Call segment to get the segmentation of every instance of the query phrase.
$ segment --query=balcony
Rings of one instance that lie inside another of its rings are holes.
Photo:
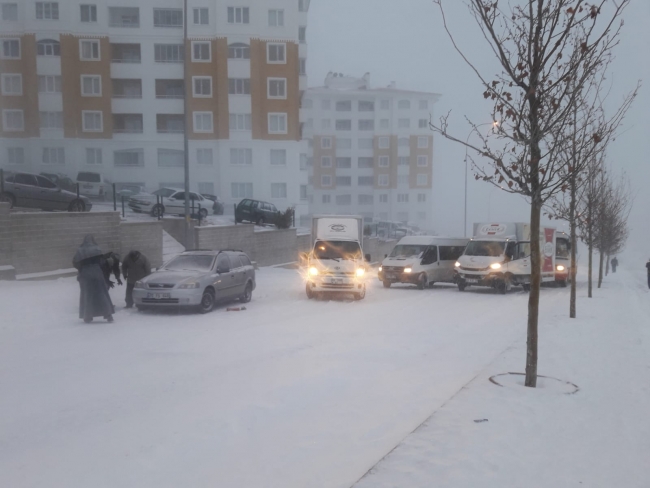
[[[142,81],[139,79],[112,79],[112,85],[113,89],[112,98],[142,99]]]
[[[143,114],[113,114],[113,133],[138,134],[143,133]]]
[[[132,28],[140,28],[139,15],[139,7],[109,7],[109,27]]]
[[[184,114],[157,114],[156,118],[157,132],[160,133],[183,133],[185,125],[184,120]]]
[[[161,99],[184,99],[184,80],[180,79],[157,79],[155,83],[156,93],[156,98]]]
[[[134,63],[138,64],[141,63],[141,51],[140,44],[121,44],[111,43],[111,61],[114,63]]]

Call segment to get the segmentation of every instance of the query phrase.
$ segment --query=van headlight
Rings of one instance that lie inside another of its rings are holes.
[[[565,266],[561,265],[557,265],[556,268],[557,271],[564,271],[566,269]]]
[[[134,285],[134,289],[144,289],[145,287],[144,283],[141,281],[137,281]]]
[[[362,268],[358,268],[356,271],[356,276],[359,277],[363,277],[365,273],[365,269]]]
[[[455,267],[457,267],[457,268],[461,266],[461,263],[457,261],[456,263],[455,261]]]
[[[195,289],[199,288],[200,284],[197,282],[187,282],[189,283],[184,283],[179,285],[178,288],[181,289]]]
[[[319,270],[315,267],[310,267],[309,270],[309,274],[312,276],[317,276],[319,274]]]
[[[381,272],[383,268],[382,266],[379,266],[378,269],[379,272]]]
[[[490,268],[494,270],[500,269],[502,267],[501,263],[494,263],[490,265]]]
[[[412,272],[412,268],[408,267],[407,267],[405,268],[404,269],[404,273],[410,273]]]

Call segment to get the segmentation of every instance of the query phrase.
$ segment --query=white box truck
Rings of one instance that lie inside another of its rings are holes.
[[[364,257],[362,244],[363,236],[363,218],[359,216],[331,215],[313,216],[312,225],[312,234],[313,244],[311,252],[304,256],[307,272],[306,293],[308,298],[329,293],[352,293],[355,299],[360,300],[365,297],[366,289],[366,260],[370,257]]]
[[[531,244],[530,225],[526,223],[474,223],[474,236],[467,245],[463,254],[456,263],[456,280],[459,291],[464,291],[467,286],[483,286],[492,287],[504,295],[513,286],[521,285],[527,292],[530,288],[531,280]],[[542,254],[541,270],[542,282],[555,281],[555,228],[541,227],[539,237]]]

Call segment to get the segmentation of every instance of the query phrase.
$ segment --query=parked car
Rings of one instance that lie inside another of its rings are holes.
[[[235,210],[235,221],[240,222],[247,221],[259,225],[263,225],[266,223],[273,223],[278,215],[280,214],[275,205],[263,201],[248,199],[243,199],[237,206]]]
[[[223,215],[224,211],[224,205],[222,201],[216,195],[208,194],[203,193],[202,196],[207,199],[213,202],[213,214],[218,215]]]
[[[77,212],[88,211],[92,208],[92,202],[85,196],[77,197],[76,193],[70,192],[62,189],[46,177],[39,175],[27,173],[5,173],[4,191],[0,196],[0,201],[8,202],[12,208],[17,207],[34,208],[45,210],[64,210]]]
[[[155,217],[165,213],[172,214],[183,215],[185,208],[185,194],[184,190],[169,188],[162,188],[149,194],[139,194],[129,198],[128,205],[135,213],[148,213]],[[198,193],[190,192],[189,195],[190,201],[194,199],[194,212],[199,213],[198,205],[201,206],[200,213],[202,218],[208,217],[208,208],[212,207],[212,202],[206,199]],[[162,203],[160,203],[158,196],[162,198]]]
[[[67,175],[59,173],[45,173],[43,172],[39,174],[49,179],[58,186],[62,189],[75,193],[76,193],[76,183],[70,178]]]
[[[242,251],[229,250],[191,251],[184,252],[164,264],[160,269],[135,284],[133,296],[137,309],[179,307],[196,308],[202,313],[209,313],[218,302],[237,300],[245,304],[251,300],[253,291],[256,287],[255,270],[248,256]]]
[[[106,200],[106,194],[110,192],[109,187],[111,184],[101,173],[93,172],[79,172],[77,176],[77,183],[79,183],[79,190],[81,194],[91,197],[97,198],[101,200]]]
[[[149,195],[149,194],[144,187],[137,185],[121,185],[121,189],[118,191],[116,193],[118,200],[122,197],[126,199],[136,195]]]

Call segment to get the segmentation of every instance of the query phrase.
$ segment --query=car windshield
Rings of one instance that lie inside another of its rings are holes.
[[[316,241],[314,248],[314,256],[318,259],[361,259],[361,249],[359,243],[354,241]]]
[[[418,257],[426,250],[427,246],[425,245],[404,244],[398,245],[394,248],[389,257],[394,258],[401,258]]]
[[[174,190],[168,189],[166,188],[162,188],[153,192],[153,195],[162,196],[162,197],[167,198],[177,192]]]
[[[99,174],[95,173],[90,173],[80,172],[77,177],[78,182],[79,181],[97,183],[101,182],[101,177]]]
[[[464,254],[470,256],[487,256],[496,257],[501,256],[504,252],[505,243],[497,241],[470,241],[467,246]]]
[[[214,256],[210,255],[181,255],[173,259],[164,266],[164,269],[169,270],[178,270],[201,271],[209,271],[212,267]]]
[[[556,239],[556,257],[568,259],[570,256],[570,244],[568,240],[564,239]]]

